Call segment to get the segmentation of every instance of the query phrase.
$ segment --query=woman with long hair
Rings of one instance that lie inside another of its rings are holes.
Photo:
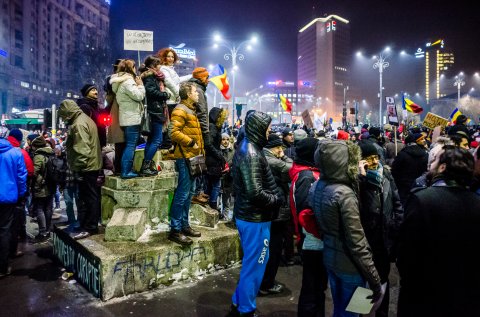
[[[116,95],[116,99],[119,106],[119,122],[124,131],[126,144],[124,152],[121,159],[121,178],[131,178],[139,176],[132,170],[135,147],[140,134],[140,128],[143,109],[142,101],[145,96],[145,89],[142,81],[140,77],[136,75],[136,70],[135,61],[130,59],[125,59],[120,62],[116,74],[112,75],[110,81],[113,91]]]
[[[168,111],[166,107],[166,102],[170,96],[165,90],[165,75],[160,71],[161,63],[159,58],[152,56],[147,56],[140,70],[141,72],[141,76],[146,92],[146,97],[147,109],[151,122],[151,133],[148,137],[144,153],[144,159],[140,173],[143,176],[154,176],[158,174],[158,171],[156,165],[152,160],[162,142],[163,125],[168,121]]]

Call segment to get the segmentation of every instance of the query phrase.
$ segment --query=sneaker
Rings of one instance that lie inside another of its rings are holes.
[[[86,231],[83,231],[73,236],[73,239],[78,240],[86,238],[90,236],[90,233]]]
[[[260,289],[259,292],[259,294],[264,295],[278,294],[283,292],[283,286],[279,284],[274,284],[271,288],[264,290]]]
[[[54,209],[54,212],[57,213],[61,213],[63,210],[59,207],[58,207]]]
[[[11,268],[12,267],[8,266],[6,271],[4,272],[0,272],[0,279],[4,278],[5,277],[6,277],[11,274]]]
[[[43,243],[47,241],[48,241],[49,237],[50,239],[49,234],[39,234],[35,236],[33,240],[31,240],[31,243],[36,244]]]
[[[194,242],[193,241],[182,233],[180,232],[175,231],[171,231],[168,236],[168,239],[181,245],[190,245]]]
[[[183,229],[182,228],[182,233],[187,236],[192,237],[200,237],[201,235],[202,234],[198,231],[196,231],[189,226]]]
[[[193,196],[191,202],[191,203],[196,204],[206,204],[208,203],[208,199],[201,197],[201,195],[197,195],[199,196]]]
[[[60,214],[56,212],[55,211],[52,215],[52,220],[57,220],[61,218],[61,214]],[[61,212],[61,209],[60,210]]]

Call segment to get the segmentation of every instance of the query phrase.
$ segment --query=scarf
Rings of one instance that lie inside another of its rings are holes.
[[[367,182],[378,187],[380,187],[382,186],[383,178],[384,178],[383,173],[383,166],[379,163],[378,167],[376,170],[372,170],[368,169],[366,173],[366,176]]]

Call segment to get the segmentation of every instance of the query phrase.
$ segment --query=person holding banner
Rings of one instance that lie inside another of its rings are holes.
[[[116,95],[116,99],[119,106],[119,120],[120,126],[124,128],[126,146],[121,159],[121,178],[133,178],[139,175],[132,170],[133,164],[134,154],[136,143],[140,135],[140,127],[143,109],[143,105],[142,101],[145,96],[145,90],[141,78],[136,75],[136,70],[135,61],[130,59],[125,59],[120,62],[117,73],[112,76],[110,80],[113,91]]]

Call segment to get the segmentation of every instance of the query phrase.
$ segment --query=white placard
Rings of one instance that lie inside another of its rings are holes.
[[[153,31],[131,30],[124,29],[124,50],[143,51],[149,51],[149,52],[153,51]]]

